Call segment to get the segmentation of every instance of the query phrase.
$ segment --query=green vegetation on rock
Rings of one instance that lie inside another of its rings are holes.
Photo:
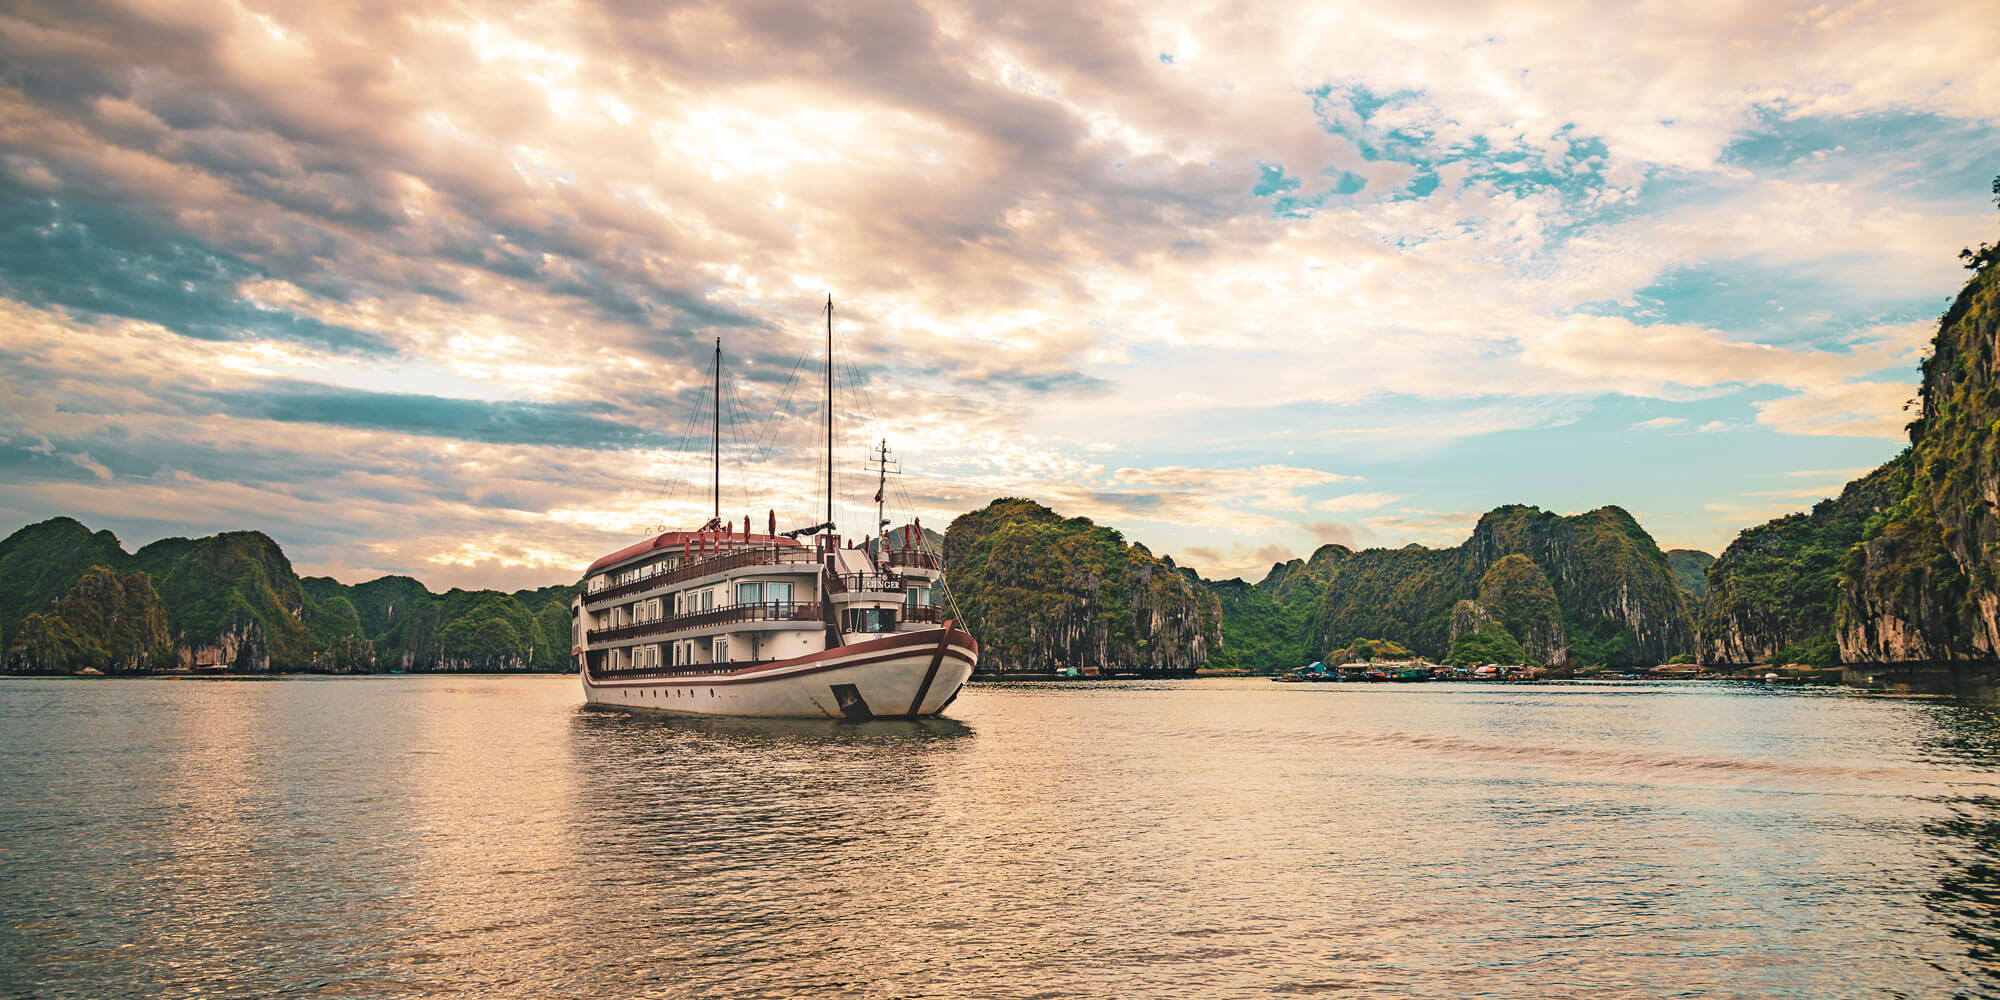
[[[1920,417],[1909,425],[1908,491],[1866,527],[1864,540],[1847,553],[1841,568],[1846,582],[1837,630],[1842,658],[1857,662],[1993,661],[2000,652],[2000,270],[1990,252],[1971,260],[1976,272],[1941,318],[1930,356],[1921,364]]]
[[[1524,555],[1516,553],[1504,556],[1490,567],[1480,581],[1478,602],[1509,634],[1517,639],[1526,659],[1539,664],[1560,664],[1566,661],[1568,652],[1561,610],[1553,589],[1540,567]]]
[[[1805,664],[1992,662],[2000,651],[2000,281],[1991,246],[1964,255],[1975,273],[1940,319],[1930,354],[1921,365],[1920,415],[1908,425],[1910,448],[1807,513],[1790,515],[1744,531],[1707,570],[1710,584],[1698,646],[1702,662],[1715,666],[1797,661]]]
[[[1218,599],[1167,560],[1155,557],[1142,546],[1127,544],[1118,532],[1083,518],[1066,518],[1031,500],[1004,497],[954,520],[944,536],[947,579],[968,627],[981,644],[980,669],[995,672],[1039,672],[1061,667],[1096,667],[1107,673],[1185,674],[1204,664],[1220,643]]]
[[[1665,555],[1677,583],[1690,597],[1697,604],[1706,597],[1708,584],[1706,574],[1708,568],[1715,560],[1714,556],[1703,551],[1688,549],[1672,549],[1666,551]]]
[[[1483,664],[1522,664],[1526,658],[1521,643],[1498,621],[1486,621],[1470,632],[1460,636],[1454,643],[1444,659],[1445,663],[1455,666],[1467,666]]]
[[[1708,568],[1709,593],[1703,605],[1697,647],[1699,661],[1706,666],[1742,666],[1771,662],[1783,648],[1798,647],[1793,652],[1830,649],[1835,641],[1836,618],[1842,592],[1841,565],[1849,550],[1862,539],[1871,520],[1879,529],[1883,513],[1908,492],[1907,459],[1901,456],[1861,479],[1849,484],[1839,496],[1816,504],[1810,513],[1788,515],[1743,531]]]
[[[27,614],[40,610],[72,588],[85,571],[95,565],[115,569],[124,568],[129,558],[114,535],[108,531],[93,532],[73,518],[58,517],[25,526],[0,542],[0,650],[11,648],[17,627]]]
[[[1626,511],[1613,506],[1567,517],[1521,505],[1499,507],[1482,517],[1468,541],[1454,548],[1351,549],[1325,545],[1308,559],[1278,564],[1254,587],[1235,580],[1208,584],[1221,600],[1223,645],[1217,664],[1280,668],[1322,657],[1354,636],[1378,636],[1427,657],[1445,658],[1456,641],[1493,619],[1528,651],[1509,662],[1530,660],[1564,666],[1608,665],[1621,667],[1660,662],[1689,648],[1693,637],[1684,597],[1662,552]]]
[[[173,665],[174,655],[164,609],[145,572],[119,573],[101,565],[87,568],[70,589],[45,610],[29,613],[19,626],[14,643],[6,651],[6,668],[13,673],[65,673],[88,669],[109,673],[142,672]]]
[[[308,670],[312,660],[305,619],[305,596],[288,559],[274,541],[257,531],[236,531],[198,539],[168,538],[147,545],[133,555],[132,562],[150,573],[174,629],[175,644],[193,651],[194,664],[224,666],[237,671]]]
[[[0,634],[4,634],[7,670],[44,672],[83,669],[142,671],[181,665],[247,671],[481,670],[568,670],[571,635],[569,601],[580,585],[558,585],[508,594],[489,590],[433,594],[410,577],[385,577],[350,587],[328,578],[299,578],[277,543],[259,532],[230,532],[198,539],[164,538],[128,555],[109,532],[94,533],[70,518],[56,518],[22,528],[0,543]],[[157,610],[166,645],[150,645],[147,607]]]

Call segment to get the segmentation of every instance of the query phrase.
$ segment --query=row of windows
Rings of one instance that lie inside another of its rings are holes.
[[[591,578],[587,589],[593,592],[603,589],[635,582],[667,571],[678,567],[680,563],[679,557],[671,557],[632,568],[613,574],[606,574]]]
[[[793,602],[794,584],[790,582],[764,581],[744,581],[736,584],[736,605]],[[627,606],[617,606],[607,610],[604,628],[662,620],[666,615],[664,599],[657,598]],[[718,587],[690,593],[673,595],[673,614],[678,615],[713,610],[718,606],[717,599],[722,588]],[[905,593],[905,607],[934,607],[936,594],[933,588],[925,586],[910,586]],[[878,631],[883,629],[871,627],[862,630]]]
[[[605,666],[611,670],[656,668],[662,666],[663,650],[667,650],[668,661],[674,666],[695,665],[696,640],[686,640],[667,645],[657,644],[607,650]],[[711,658],[706,662],[729,663],[729,640],[725,638],[714,638],[707,641]]]

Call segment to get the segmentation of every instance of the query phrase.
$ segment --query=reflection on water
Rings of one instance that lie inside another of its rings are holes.
[[[1965,994],[2000,995],[2000,798],[1980,797],[1954,803],[1951,816],[1926,828],[1938,841],[1938,849],[1947,864],[1936,889],[1925,896],[1928,903],[1946,923],[1952,936],[1962,943],[1965,961],[1941,961],[1940,968],[1952,974]]]
[[[458,994],[488,996],[1198,996],[1334,992],[1363,996],[2000,996],[2000,719],[1990,707],[1717,684],[1293,688],[1254,681],[974,687],[945,721],[844,723],[693,718],[584,709],[568,679],[403,677],[223,684],[130,680],[0,682],[0,995],[74,997]]]
[[[1948,814],[1926,825],[1930,851],[1942,866],[1936,888],[1926,894],[1926,901],[1962,947],[1963,960],[1941,960],[1938,968],[1952,977],[1959,995],[2000,996],[2000,796],[1980,794],[1951,799]],[[1989,769],[2000,763],[2000,711],[1990,704],[1965,702],[1938,702],[1927,712],[1936,725],[1922,745],[1928,756],[1935,760]]]

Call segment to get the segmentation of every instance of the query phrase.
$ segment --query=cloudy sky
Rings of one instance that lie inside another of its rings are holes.
[[[725,348],[724,514],[817,520],[820,303],[834,295],[841,362],[839,471],[850,531],[871,521],[865,445],[886,436],[904,464],[897,497],[932,527],[1000,495],[1022,495],[1107,523],[1212,577],[1250,574],[1321,544],[1456,544],[1483,509],[1514,501],[1566,512],[1623,504],[1664,544],[1719,549],[1740,528],[1807,505],[1897,452],[1917,365],[1937,316],[1964,278],[1956,251],[1997,235],[1988,184],[2000,168],[2000,22],[1983,3],[1567,3],[1556,0],[1271,4],[593,2],[330,3],[16,1],[0,15],[0,532],[63,512],[136,545],[162,536],[258,527],[281,541],[302,571],[356,580],[405,571],[436,587],[556,583],[653,524],[685,526],[707,515],[706,380],[716,337]]]

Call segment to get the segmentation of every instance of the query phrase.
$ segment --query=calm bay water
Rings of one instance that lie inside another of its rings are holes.
[[[1387,997],[1702,996],[1707,997],[2000,996],[2000,716],[1984,706],[1718,684],[1521,686],[1276,685],[1256,680],[970,688],[943,721],[854,725],[687,719],[584,710],[572,677],[402,677],[258,681],[16,680],[0,683],[0,995],[47,997],[304,995],[1094,997],[1337,994]]]

